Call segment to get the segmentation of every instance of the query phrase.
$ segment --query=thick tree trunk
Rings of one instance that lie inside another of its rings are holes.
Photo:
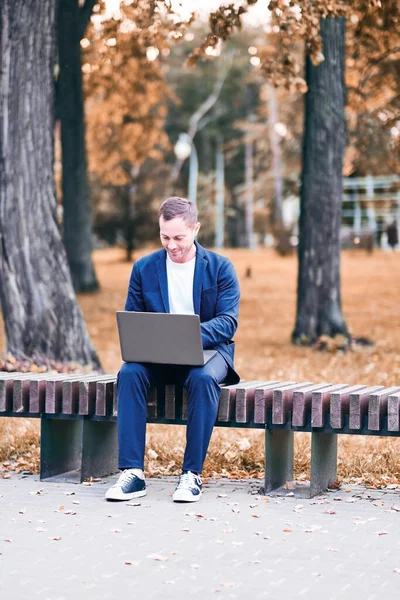
[[[293,337],[294,342],[312,343],[321,334],[333,335],[340,333],[347,335],[347,327],[342,314],[340,284],[340,228],[341,224],[343,156],[345,143],[345,88],[344,79],[345,57],[345,22],[343,18],[321,20],[324,61],[316,67],[307,58],[306,75],[308,87],[305,102],[305,122],[300,222],[298,289],[296,322]]]
[[[58,225],[53,170],[54,92],[53,77],[56,22],[56,0],[2,0],[0,7],[2,28],[1,33],[0,140],[0,298],[7,336],[7,350],[18,358],[42,359],[47,358],[63,361],[76,361],[98,367],[99,361],[88,337],[83,319],[75,298],[66,256]]]
[[[91,214],[87,175],[87,166],[85,140],[84,106],[82,84],[80,40],[84,30],[79,0],[59,0],[58,17],[58,33],[59,75],[57,83],[57,110],[61,123],[62,171],[64,241],[75,290],[81,292],[93,291],[99,288],[91,257],[92,248],[91,233]]]

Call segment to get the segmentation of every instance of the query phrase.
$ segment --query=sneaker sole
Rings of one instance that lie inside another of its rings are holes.
[[[125,501],[130,500],[132,499],[146,496],[146,490],[143,490],[133,493],[110,496],[105,495],[105,499],[108,501]]]
[[[177,503],[184,503],[197,502],[201,499],[202,492],[199,492],[201,493],[195,496],[190,494],[189,496],[184,497],[183,494],[180,498],[178,494],[175,498],[175,493],[173,496],[173,501]]]

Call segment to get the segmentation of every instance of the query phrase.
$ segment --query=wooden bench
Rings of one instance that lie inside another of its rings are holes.
[[[216,426],[265,429],[265,493],[278,491],[289,482],[293,482],[294,432],[311,432],[311,465],[309,486],[298,486],[299,495],[309,498],[324,490],[336,480],[337,464],[337,434],[351,434],[385,436],[400,436],[400,387],[354,385],[304,382],[245,381],[233,386],[222,386]],[[41,418],[41,432],[40,476],[42,480],[82,481],[87,478],[104,476],[117,471],[117,407],[115,375],[81,375],[17,373],[0,373],[0,416]],[[185,424],[187,417],[187,394],[181,387],[170,385],[151,389],[148,399],[148,423]]]

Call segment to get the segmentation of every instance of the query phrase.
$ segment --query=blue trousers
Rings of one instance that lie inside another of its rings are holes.
[[[188,412],[186,436],[186,446],[182,469],[201,473],[212,432],[218,413],[220,390],[219,384],[226,379],[228,367],[223,357],[218,353],[203,367],[192,367],[157,365],[146,363],[123,363],[117,379],[118,404],[119,469],[144,468],[147,407],[147,396],[150,386],[157,384],[182,384],[188,393]]]

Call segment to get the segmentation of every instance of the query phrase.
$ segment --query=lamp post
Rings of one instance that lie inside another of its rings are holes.
[[[224,242],[224,157],[222,143],[222,138],[219,137],[217,142],[216,161],[216,216],[215,239],[215,247],[219,249],[223,248]]]
[[[175,145],[174,150],[175,154],[179,160],[183,162],[190,156],[189,169],[189,174],[188,197],[189,200],[196,204],[197,198],[197,189],[198,167],[198,157],[194,142],[190,136],[185,133],[181,133]]]

